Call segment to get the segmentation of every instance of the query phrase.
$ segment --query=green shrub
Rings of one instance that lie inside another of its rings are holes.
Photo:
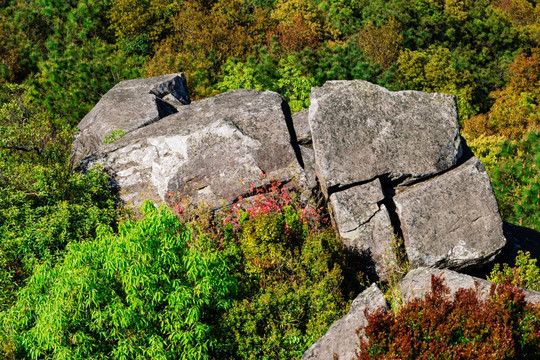
[[[503,220],[511,223],[536,229],[540,229],[540,186],[539,182],[540,168],[540,132],[530,132],[524,139],[516,140],[505,140],[500,137],[482,137],[469,141],[472,150],[484,163],[490,176],[493,188],[498,201]]]
[[[126,133],[124,130],[120,129],[115,129],[106,135],[104,141],[103,139],[103,144],[109,144],[114,142],[117,140],[118,140],[123,137]]]
[[[380,309],[367,315],[369,325],[364,329],[367,340],[361,337],[356,359],[504,359],[537,359],[540,354],[540,305],[526,305],[523,292],[507,281],[492,286],[489,298],[481,301],[473,289],[459,289],[452,299],[448,295],[449,291],[443,283],[441,278],[432,276],[431,292],[422,299],[417,297],[395,313]]]
[[[304,351],[323,334],[332,323],[344,314],[348,303],[360,290],[359,279],[348,271],[347,255],[331,228],[325,225],[318,212],[310,208],[303,209],[287,191],[274,184],[269,190],[253,189],[254,196],[241,200],[227,212],[213,213],[203,206],[195,210],[186,202],[174,204],[174,212],[164,208],[157,210],[148,202],[142,207],[143,217],[140,221],[126,220],[120,223],[117,233],[105,225],[98,227],[96,239],[83,242],[72,241],[66,246],[65,257],[43,257],[35,266],[11,307],[0,313],[0,350],[19,358],[66,358],[75,359],[98,358],[251,359],[300,358]]]
[[[237,288],[237,283],[221,253],[201,250],[196,243],[191,244],[191,232],[167,209],[156,210],[150,202],[143,206],[144,218],[138,222],[124,221],[116,234],[106,227],[99,228],[96,241],[70,244],[64,260],[55,266],[48,262],[37,266],[14,306],[1,316],[2,324],[16,344],[16,356],[23,358],[59,358],[82,359],[95,358],[210,359],[218,344],[213,333],[222,312],[230,308]]]
[[[348,302],[362,290],[361,276],[354,267],[357,263],[349,264],[350,258],[320,212],[312,208],[303,208],[294,195],[281,187],[281,183],[275,182],[267,189],[251,188],[247,198],[240,197],[232,209],[210,219],[207,212],[197,214],[198,236],[202,236],[214,243],[214,247],[228,251],[234,261],[231,269],[239,279],[239,295],[231,309],[224,313],[222,330],[224,334],[218,358],[249,359],[299,359],[308,347],[324,334],[330,325],[345,313]],[[189,218],[189,206],[185,203],[175,204],[175,211],[185,218]]]
[[[496,283],[501,283],[506,281],[510,281],[514,285],[522,288],[526,288],[535,291],[540,291],[540,268],[537,264],[537,259],[530,257],[530,252],[525,253],[520,250],[516,258],[515,267],[511,267],[507,264],[502,264],[502,270],[500,264],[495,265],[488,279],[490,281]]]

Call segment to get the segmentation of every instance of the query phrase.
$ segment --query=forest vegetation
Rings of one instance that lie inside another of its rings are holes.
[[[139,213],[118,206],[105,174],[98,168],[83,175],[73,170],[68,158],[77,124],[112,86],[122,80],[180,72],[185,73],[192,101],[234,89],[247,88],[276,91],[286,97],[293,113],[308,108],[310,89],[328,80],[363,79],[391,89],[450,93],[456,96],[462,136],[488,170],[504,221],[540,230],[540,0],[0,0],[0,359],[154,358],[159,359],[296,359],[339,317],[365,284],[356,274],[358,259],[341,248],[322,211],[304,212],[295,196],[275,185],[249,208],[216,215],[203,208],[193,209],[182,203],[156,209],[147,203]],[[533,265],[527,276],[532,284],[540,278]],[[459,300],[470,308],[475,300],[468,293]],[[502,281],[514,271],[504,266],[498,273]],[[540,337],[537,332],[524,347],[538,346]],[[436,282],[437,293],[430,301],[440,301],[444,288]],[[503,295],[519,301],[520,295],[508,288]],[[495,302],[481,305],[485,308],[505,306]],[[379,315],[378,323],[392,321]]]

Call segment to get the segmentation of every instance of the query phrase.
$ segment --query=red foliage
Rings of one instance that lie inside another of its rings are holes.
[[[318,34],[310,28],[303,19],[301,15],[297,15],[292,18],[291,22],[285,23],[281,23],[267,31],[267,42],[270,46],[272,38],[275,38],[283,49],[294,52],[295,51],[299,51],[306,48],[316,48],[319,44]]]
[[[527,305],[522,291],[508,282],[492,286],[490,297],[485,301],[479,299],[474,289],[459,289],[453,297],[448,296],[449,291],[440,277],[432,276],[431,292],[423,299],[419,298],[411,301],[396,314],[381,309],[366,315],[369,323],[365,329],[359,329],[358,333],[364,332],[368,340],[360,335],[360,347],[356,359],[472,359],[478,360],[489,359],[536,359],[540,354],[540,306]]]

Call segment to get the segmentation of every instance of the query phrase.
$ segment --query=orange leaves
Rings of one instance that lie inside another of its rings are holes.
[[[465,122],[465,131],[473,135],[494,135],[499,134],[514,139],[521,138],[531,131],[538,131],[540,126],[540,49],[533,49],[530,56],[524,53],[517,55],[509,68],[510,79],[505,89],[490,93],[496,100],[491,109],[488,113],[475,116]]]

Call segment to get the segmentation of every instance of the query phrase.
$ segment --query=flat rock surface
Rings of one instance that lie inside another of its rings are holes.
[[[438,276],[442,276],[444,283],[450,290],[450,296],[453,296],[460,288],[471,289],[476,289],[480,299],[486,300],[489,296],[492,283],[486,280],[474,277],[446,269],[420,268],[411,271],[400,281],[399,286],[404,301],[408,302],[415,298],[421,298],[431,291],[431,281],[432,275]],[[525,300],[530,303],[540,303],[540,293],[528,290],[523,290],[525,294]]]
[[[329,81],[319,88],[313,88],[311,92],[311,105],[309,109],[309,121],[315,154],[317,174],[324,193],[328,196],[332,189],[370,180],[380,176],[386,176],[392,179],[416,179],[426,177],[447,170],[455,164],[460,154],[460,140],[456,106],[454,97],[450,95],[412,91],[391,92],[381,87],[365,81]]]
[[[385,279],[386,268],[393,260],[391,246],[393,238],[393,230],[388,211],[384,204],[380,203],[385,197],[383,193],[380,179],[371,182],[346,189],[332,194],[329,202],[332,209],[333,219],[343,243],[347,246],[369,254],[373,260],[377,274],[381,279]]]
[[[382,307],[388,309],[384,295],[376,285],[372,284],[369,288],[362,292],[353,302],[347,315],[335,322],[324,335],[303,354],[301,360],[333,360],[335,355],[339,356],[339,360],[352,360],[355,356],[355,351],[358,346],[359,340],[356,332],[359,328],[367,326],[367,320],[365,316],[365,310],[372,311]]]
[[[171,194],[175,197],[188,197],[194,204],[203,200],[215,208],[232,203],[240,195],[246,196],[252,186],[263,186],[274,180],[286,182],[304,174],[291,143],[288,126],[292,126],[289,113],[284,112],[285,99],[276,93],[251,90],[238,90],[195,102],[178,108],[178,112],[128,134],[114,143],[104,146],[94,155],[85,159],[83,165],[88,167],[100,162],[116,182],[123,200],[137,206],[146,198],[155,202],[168,201]]]
[[[401,224],[407,254],[413,267],[423,266],[460,269],[484,264],[493,260],[506,243],[502,227],[502,221],[488,175],[480,161],[473,157],[458,167],[441,175],[420,183],[396,195],[394,199]]]
[[[126,133],[138,129],[176,112],[176,107],[191,103],[187,93],[186,80],[183,74],[179,73],[143,79],[128,80],[120,82],[105,94],[96,105],[81,121],[78,126],[80,132],[75,139],[72,150],[72,163],[76,165],[83,158],[99,149],[108,135],[117,130],[121,130]]]
[[[314,189],[317,185],[317,180],[315,172],[315,164],[314,153],[313,149],[307,146],[301,145],[299,147],[301,152],[304,168],[306,178],[309,189]]]
[[[292,115],[292,118],[296,135],[297,140],[299,144],[304,145],[308,145],[312,143],[311,131],[308,119],[309,113],[309,109],[307,109],[296,113]]]

